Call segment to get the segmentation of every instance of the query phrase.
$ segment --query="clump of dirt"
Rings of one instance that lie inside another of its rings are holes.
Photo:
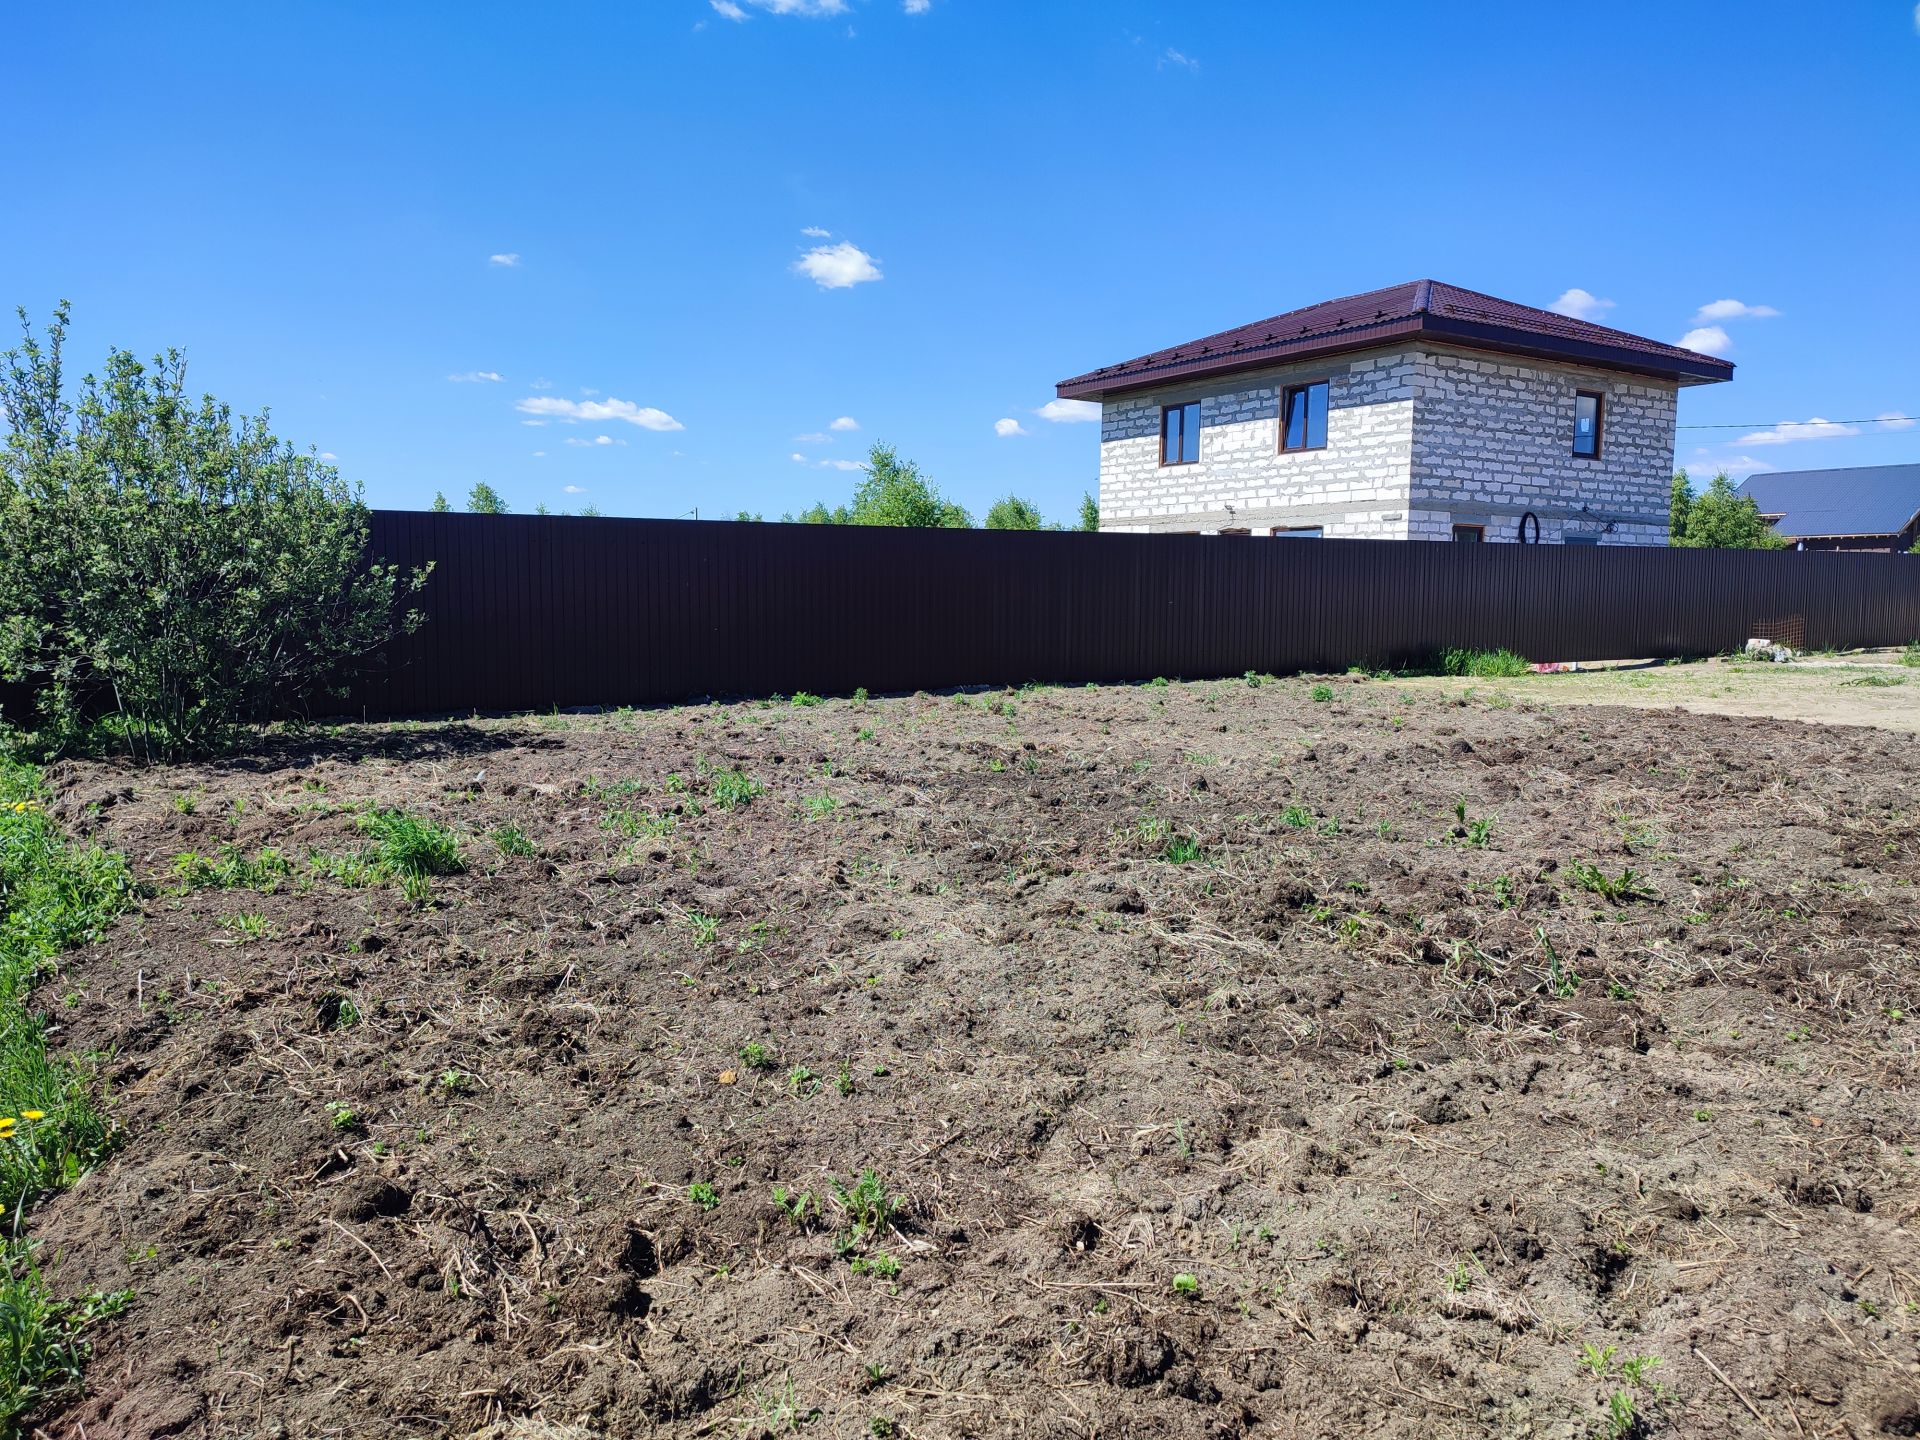
[[[125,1146],[34,1220],[61,1290],[133,1287],[135,1304],[100,1330],[87,1393],[38,1421],[49,1435],[627,1436],[802,1432],[837,1435],[1728,1435],[1764,1416],[1776,1435],[1911,1434],[1916,1396],[1915,878],[1920,878],[1920,741],[1889,733],[1597,708],[1561,713],[1446,699],[1350,678],[1317,703],[1306,679],[767,704],[346,729],[223,764],[143,772],[71,763],[54,776],[67,822],[126,852],[154,889],[141,914],[68,960],[38,994],[62,1051],[95,1056]],[[394,806],[456,832],[466,866],[412,899],[369,864],[358,812]],[[179,888],[174,857],[229,847],[288,860],[273,888]]]

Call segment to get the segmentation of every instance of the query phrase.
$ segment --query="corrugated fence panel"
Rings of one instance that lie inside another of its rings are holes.
[[[1792,635],[1809,648],[1905,643],[1920,637],[1920,558],[1892,555],[886,529],[746,523],[374,512],[370,542],[374,556],[436,568],[420,601],[428,623],[394,643],[357,690],[354,708],[374,715],[672,702],[710,695],[904,690],[1027,681],[1104,682],[1403,664],[1452,648],[1511,648],[1536,660],[1595,660],[1710,653],[1736,648],[1751,634]]]

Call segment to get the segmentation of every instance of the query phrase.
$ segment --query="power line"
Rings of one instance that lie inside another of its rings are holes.
[[[1913,425],[1920,417],[1895,414],[1866,419],[1846,420],[1819,419],[1804,421],[1733,422],[1720,423],[1681,425],[1675,428],[1685,430],[1708,429],[1748,429],[1780,427],[1797,428],[1820,426],[1866,425],[1870,424]]]

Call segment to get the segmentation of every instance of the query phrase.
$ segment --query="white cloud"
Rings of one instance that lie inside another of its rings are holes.
[[[830,238],[831,232],[824,228],[816,226],[808,226],[801,229],[800,233],[804,236],[811,238],[823,239]]]
[[[1772,428],[1744,435],[1735,443],[1739,445],[1774,445],[1806,440],[1833,439],[1861,434],[1859,427],[1826,420],[1816,416],[1804,422],[1781,421]]]
[[[523,426],[534,427],[543,427],[551,423],[544,419],[527,419],[520,422]]]
[[[567,437],[564,443],[570,446],[581,447],[601,447],[627,444],[625,440],[616,440],[608,435],[602,434],[590,439],[575,437]]]
[[[570,494],[582,494],[587,493],[586,488],[576,485],[570,484],[563,487],[563,493]]]
[[[320,452],[318,459],[324,462],[333,462],[337,460],[339,456],[332,452]]]
[[[994,421],[994,430],[997,436],[1004,437],[1022,436],[1029,433],[1018,421],[1012,418],[1002,418]]]
[[[793,452],[790,456],[791,460],[798,463],[806,463],[806,456],[798,452]]]
[[[794,263],[793,270],[812,279],[823,289],[850,288],[860,283],[880,280],[884,277],[873,257],[850,242],[815,247]]]
[[[1076,423],[1100,420],[1101,416],[1101,406],[1095,402],[1065,399],[1054,399],[1032,412],[1044,420],[1056,423]]]
[[[903,0],[903,9],[906,14],[917,15],[928,13],[931,8],[931,0]]]
[[[533,458],[545,458],[547,453],[543,450],[539,451],[531,452]]]
[[[829,430],[837,432],[845,432],[856,431],[860,429],[860,424],[851,416],[840,416],[830,423]]]
[[[826,18],[848,13],[847,0],[746,0],[756,9],[778,16],[798,16],[812,18]],[[729,19],[746,19],[746,13],[730,0],[709,0],[714,10]]]
[[[472,371],[458,374],[450,374],[447,378],[450,382],[461,383],[497,383],[503,381],[503,376],[497,372],[490,372]]]
[[[491,265],[503,267],[517,267],[521,264],[522,256],[516,252],[505,252],[489,255],[489,261]]]
[[[1553,313],[1590,322],[1598,321],[1606,311],[1614,307],[1616,302],[1598,297],[1583,288],[1573,287],[1564,291],[1548,308]]]
[[[530,388],[537,390],[544,390],[551,389],[554,383],[544,377],[540,377],[530,382]]]
[[[1731,340],[1724,328],[1716,325],[1710,325],[1690,330],[1676,342],[1680,348],[1713,355],[1723,356],[1733,348]]]
[[[832,442],[833,436],[824,432],[810,432],[793,437],[793,443],[800,444],[826,444]]]
[[[665,412],[653,407],[641,407],[632,402],[616,399],[575,401],[553,396],[529,396],[516,403],[516,409],[525,414],[563,419],[570,423],[581,421],[622,421],[650,430],[662,432],[684,430],[684,425]]]
[[[1875,418],[1883,429],[1889,431],[1911,429],[1919,422],[1916,418],[1899,411],[1884,412]],[[322,458],[333,458],[327,455]]]
[[[1168,48],[1158,62],[1158,68],[1164,69],[1169,65],[1195,72],[1200,70],[1200,63],[1195,59],[1173,48]]]
[[[830,469],[842,471],[864,471],[867,467],[863,462],[841,459],[826,459],[811,461],[803,454],[795,452],[790,455],[791,461],[819,469]]]
[[[1731,319],[1748,318],[1774,318],[1781,313],[1773,307],[1764,305],[1748,305],[1736,299],[1718,300],[1702,305],[1695,316],[1695,324],[1706,325]]]

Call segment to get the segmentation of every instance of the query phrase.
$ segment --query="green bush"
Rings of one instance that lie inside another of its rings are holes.
[[[366,562],[367,512],[358,492],[315,456],[297,453],[270,433],[266,414],[237,418],[209,396],[196,403],[186,395],[183,357],[172,351],[145,367],[123,350],[110,351],[102,380],[89,375],[69,397],[61,368],[69,311],[62,303],[41,342],[23,320],[24,342],[0,357],[0,405],[8,426],[0,457],[0,593],[8,598],[0,626],[0,679],[30,685],[39,696],[38,746],[54,754],[85,737],[96,722],[139,759],[218,751],[245,725],[306,711],[323,694],[343,692],[351,665],[421,619],[403,606],[427,575]]]
[[[1480,651],[1463,649],[1448,649],[1442,656],[1441,667],[1446,675],[1482,678],[1512,678],[1530,674],[1530,664],[1525,658],[1509,650]]]

